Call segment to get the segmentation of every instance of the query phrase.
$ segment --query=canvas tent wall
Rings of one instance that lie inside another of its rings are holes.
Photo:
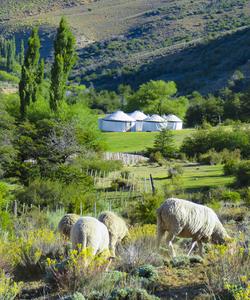
[[[144,118],[143,125],[143,131],[148,131],[150,132],[155,131],[159,131],[164,128],[166,128],[167,124],[167,123],[163,118],[158,115],[155,114],[151,116],[145,119]]]
[[[164,117],[164,118],[167,122],[167,127],[168,129],[177,130],[181,130],[183,127],[183,121],[179,118],[176,116],[172,114],[169,115],[165,116]]]
[[[148,116],[143,113],[144,112],[138,111],[134,111],[133,113],[129,113],[128,115],[133,118],[136,122],[135,126],[132,129],[132,131],[136,131],[136,132],[144,130],[143,129],[143,120],[147,118]]]
[[[99,129],[103,131],[112,132],[124,132],[131,131],[134,126],[135,126],[136,122],[135,120],[128,115],[126,114],[122,111],[117,111],[113,113],[109,115],[108,115],[102,119],[99,119]]]

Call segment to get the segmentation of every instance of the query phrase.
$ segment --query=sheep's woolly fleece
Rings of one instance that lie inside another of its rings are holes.
[[[214,238],[223,239],[228,236],[223,226],[219,220],[215,212],[211,209],[205,206],[194,203],[186,200],[174,198],[170,198],[165,201],[157,211],[158,229],[164,231],[168,231],[176,236],[185,237],[192,237],[194,240],[207,242],[214,234]]]
[[[96,219],[92,217],[80,217],[74,225],[71,230],[70,238],[72,243],[73,249],[77,249],[79,244],[80,244],[83,249],[88,247],[92,249],[94,254],[102,252],[109,249],[109,235],[107,227],[102,223]]]
[[[112,212],[106,211],[107,212],[102,212],[99,216],[98,220],[103,223],[105,224],[108,229],[110,237],[110,249],[113,255],[115,255],[115,248],[117,243],[121,241],[126,236],[128,232],[128,228],[124,220],[123,219]]]
[[[72,227],[76,222],[79,218],[80,216],[76,214],[67,214],[63,216],[58,225],[58,231],[62,234],[68,237],[69,239],[70,235],[70,232]]]

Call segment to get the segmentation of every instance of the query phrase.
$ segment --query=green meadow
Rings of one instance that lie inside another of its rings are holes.
[[[104,139],[107,145],[107,150],[111,152],[139,152],[144,150],[148,147],[153,147],[155,137],[160,133],[156,132],[110,132],[110,133],[106,132],[102,134]],[[184,138],[188,136],[195,131],[192,129],[184,129],[179,131],[173,131],[175,137],[176,145],[180,146]]]

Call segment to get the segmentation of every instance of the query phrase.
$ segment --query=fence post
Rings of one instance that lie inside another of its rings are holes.
[[[153,196],[155,193],[155,188],[153,178],[151,173],[150,175],[150,179],[152,192]]]

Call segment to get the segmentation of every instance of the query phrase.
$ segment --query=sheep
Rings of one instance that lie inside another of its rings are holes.
[[[167,242],[174,258],[175,254],[172,242],[176,236],[188,238],[192,238],[192,244],[188,253],[188,257],[198,242],[199,252],[203,258],[202,247],[202,243],[211,241],[212,243],[223,244],[231,239],[222,225],[214,211],[210,208],[186,200],[174,198],[169,198],[157,209],[157,246],[159,250],[161,240],[166,231],[168,231]]]
[[[67,238],[70,238],[70,232],[72,227],[76,222],[79,218],[80,216],[76,214],[70,213],[65,215],[64,215],[60,221],[58,225],[58,230],[61,234]]]
[[[105,250],[109,250],[109,235],[107,227],[102,223],[95,218],[87,216],[85,217],[80,217],[77,221],[73,226],[71,230],[70,237],[73,249],[78,249],[79,244],[83,249],[88,247],[92,249],[94,255],[98,253],[104,252]]]
[[[109,246],[110,252],[113,257],[115,257],[115,252],[117,243],[122,241],[122,239],[126,236],[128,232],[128,228],[124,220],[118,216],[114,213],[112,212],[106,211],[104,212],[103,212],[99,215],[98,220],[104,224],[105,224],[108,229],[109,233]]]

